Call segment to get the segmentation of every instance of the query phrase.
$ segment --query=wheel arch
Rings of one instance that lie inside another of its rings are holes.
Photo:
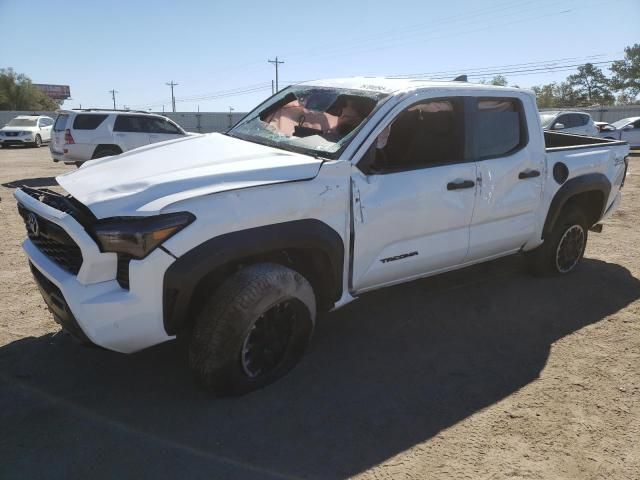
[[[97,154],[102,150],[107,149],[115,149],[119,150],[120,153],[124,153],[122,149],[119,145],[115,144],[98,144],[94,150],[92,155],[92,159],[95,159]]]
[[[177,259],[165,272],[163,291],[163,319],[165,329],[169,335],[174,335],[184,327],[197,312],[198,307],[207,296],[211,295],[226,278],[244,266],[262,262],[273,262],[285,265],[301,273],[312,284],[319,310],[328,310],[341,297],[344,259],[344,244],[339,234],[324,222],[312,218],[294,221],[252,228],[222,235],[203,242]]]
[[[611,189],[611,184],[606,176],[600,173],[593,173],[578,176],[566,181],[555,194],[551,202],[544,226],[543,231],[543,239],[552,230],[563,209],[568,205],[574,205],[579,206],[584,209],[590,227],[599,221],[605,211],[606,205]]]

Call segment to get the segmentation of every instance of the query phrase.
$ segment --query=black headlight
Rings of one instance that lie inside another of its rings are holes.
[[[148,217],[122,217],[103,220],[94,226],[92,231],[102,251],[128,254],[137,259],[144,258],[162,243],[194,221],[195,216],[187,212],[179,212]]]

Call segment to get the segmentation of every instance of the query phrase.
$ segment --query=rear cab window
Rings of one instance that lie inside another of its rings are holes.
[[[65,130],[68,127],[66,127],[69,116],[69,115],[65,113],[66,114],[59,114],[56,119],[53,129],[53,130],[57,132],[61,132]]]
[[[108,115],[98,114],[78,114],[75,118],[73,124],[73,129],[80,130],[94,130],[106,119]]]

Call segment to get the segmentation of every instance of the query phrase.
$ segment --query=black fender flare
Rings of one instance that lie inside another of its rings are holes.
[[[246,258],[255,257],[269,252],[282,251],[289,249],[310,249],[322,251],[328,260],[331,274],[331,296],[336,302],[342,295],[343,268],[344,262],[344,242],[338,233],[326,223],[316,219],[302,219],[241,230],[221,235],[206,241],[179,257],[165,272],[163,291],[163,316],[164,328],[169,335],[175,335],[186,320],[195,290],[203,278],[220,267]]]
[[[544,238],[553,228],[563,208],[571,197],[583,193],[593,191],[600,191],[604,196],[604,200],[602,209],[597,218],[600,219],[604,213],[606,206],[606,202],[609,196],[611,189],[611,184],[607,177],[601,173],[592,173],[575,177],[565,182],[556,193],[551,201],[548,213],[544,225],[542,238]]]

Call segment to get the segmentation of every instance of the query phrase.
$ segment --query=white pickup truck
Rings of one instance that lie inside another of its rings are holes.
[[[219,395],[242,394],[278,379],[298,362],[310,339],[317,313],[342,307],[367,291],[522,252],[536,273],[564,275],[575,269],[583,256],[589,230],[601,230],[601,223],[618,205],[627,167],[628,145],[624,142],[542,131],[533,93],[523,90],[466,83],[369,78],[353,78],[311,82],[289,87],[265,101],[227,133],[187,137],[145,147],[113,157],[95,160],[56,179],[69,195],[24,187],[14,193],[29,236],[23,244],[44,299],[62,327],[83,340],[120,352],[133,352],[182,335],[189,336],[189,361],[201,385]]]

